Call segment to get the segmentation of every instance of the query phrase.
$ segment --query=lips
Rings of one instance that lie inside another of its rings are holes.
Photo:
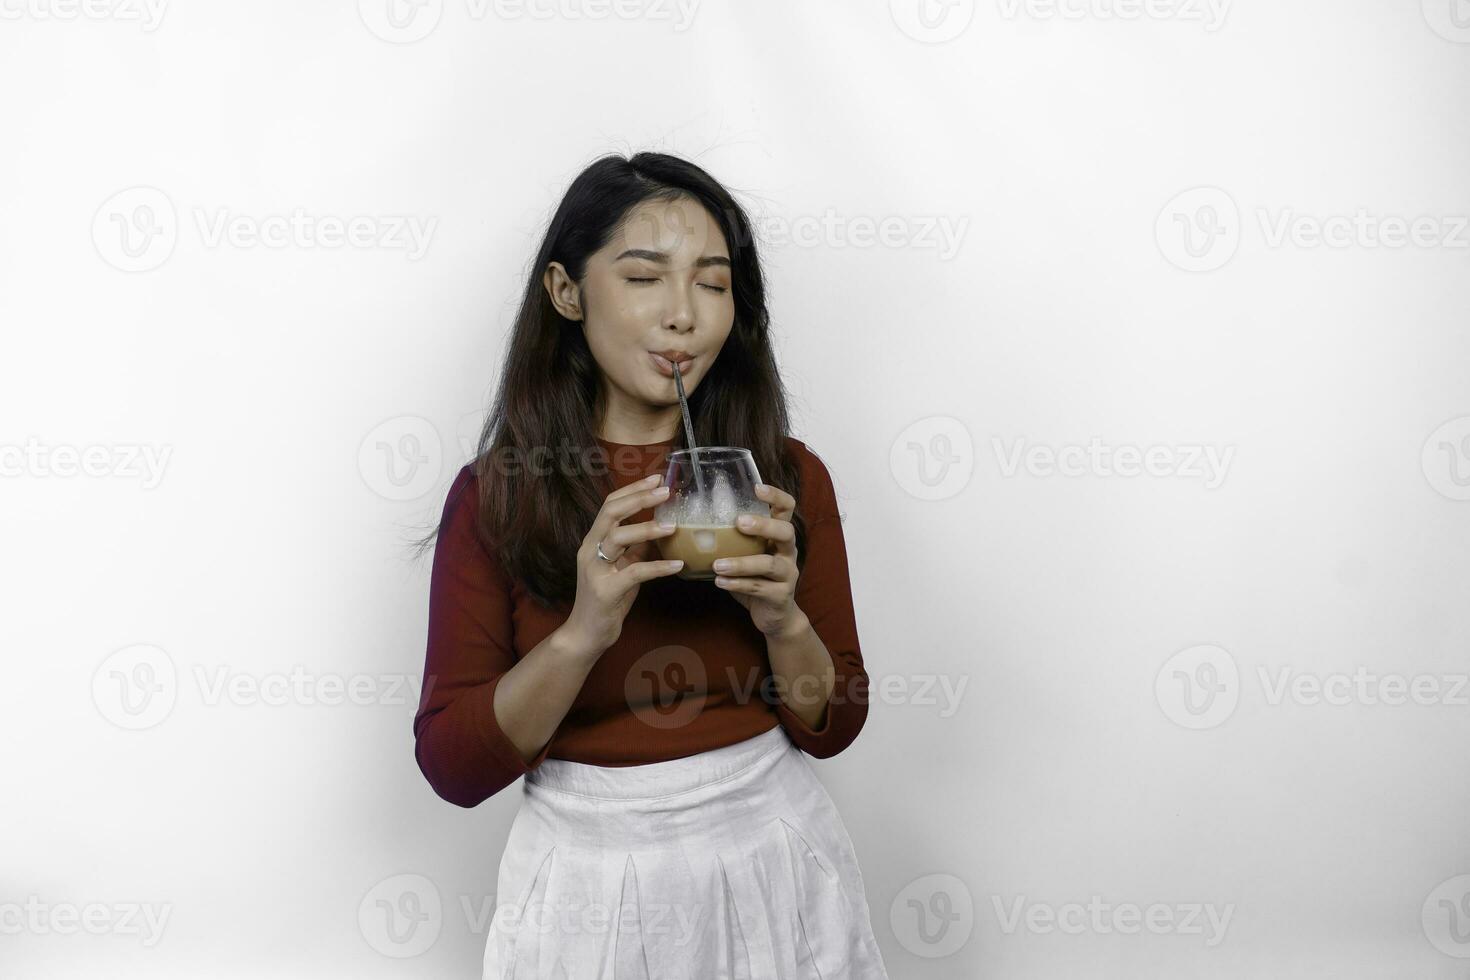
[[[673,378],[673,362],[678,361],[681,375],[687,372],[689,364],[695,356],[684,352],[670,350],[663,352],[650,352],[649,356],[654,368],[667,377]]]

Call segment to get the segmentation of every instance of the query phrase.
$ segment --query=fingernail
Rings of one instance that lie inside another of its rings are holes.
[[[675,521],[671,520],[659,519],[658,524],[661,529],[668,530],[676,528],[677,525]]]
[[[657,496],[666,496],[670,489],[666,486],[662,486],[653,490],[653,493]]]
[[[718,559],[713,564],[713,569],[722,572],[727,571],[732,567],[732,562],[727,559]]]
[[[739,517],[737,522],[740,527],[751,527],[754,523],[754,518],[748,515]]]

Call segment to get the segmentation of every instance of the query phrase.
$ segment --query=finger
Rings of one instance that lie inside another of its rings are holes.
[[[788,519],[795,512],[796,504],[795,498],[787,492],[770,484],[758,484],[756,488],[757,496],[771,506],[773,517]]]
[[[641,542],[647,542],[671,535],[677,530],[677,526],[662,527],[655,521],[647,521],[631,525],[619,524],[613,528],[604,539],[604,550],[611,551],[611,545],[628,547]]]
[[[728,591],[768,599],[777,599],[790,593],[789,587],[782,583],[763,578],[741,577],[728,578],[724,576],[717,576],[715,580],[716,586]]]
[[[624,588],[656,578],[669,576],[677,573],[683,567],[683,562],[678,560],[662,560],[637,562],[631,564],[616,573]]]
[[[603,503],[618,500],[654,487],[662,480],[662,475],[655,473],[618,489],[608,494]]]
[[[726,559],[721,559],[720,562],[729,562],[728,567],[722,564],[715,569],[718,575],[728,577],[742,577],[746,576],[767,577],[776,580],[784,580],[789,564],[777,556],[769,554],[760,555]]]
[[[737,528],[746,534],[763,537],[776,542],[795,542],[795,529],[793,524],[783,519],[758,515],[741,515],[737,521]]]
[[[614,563],[616,570],[620,571],[629,565],[637,562],[661,560],[662,557],[652,541],[637,541],[629,544],[617,553],[618,557]],[[618,526],[610,536],[609,541],[615,540],[622,527]],[[613,551],[613,545],[604,543],[604,551]]]
[[[656,496],[655,488],[649,488],[605,503],[595,519],[592,527],[585,539],[593,542],[604,540],[617,524],[642,510],[654,507],[665,500],[666,496]]]

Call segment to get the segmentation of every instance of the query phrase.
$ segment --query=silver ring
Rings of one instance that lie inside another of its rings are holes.
[[[613,563],[617,560],[609,557],[603,552],[601,540],[597,545],[597,557],[606,562]]]

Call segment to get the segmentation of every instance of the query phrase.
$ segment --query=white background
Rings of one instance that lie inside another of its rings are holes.
[[[892,977],[1464,977],[1470,961],[1470,780],[1466,780],[1470,455],[1470,230],[1470,8],[1461,0],[1238,2],[1071,0],[1071,5],[760,2],[606,8],[429,3],[389,21],[385,1],[170,3],[150,14],[122,1],[0,0],[0,326],[0,506],[5,670],[0,689],[0,974],[19,977],[478,977],[486,907],[519,788],[465,811],[437,799],[414,765],[411,720],[424,651],[428,565],[405,560],[407,535],[434,519],[490,391],[530,256],[566,183],[600,152],[659,149],[691,157],[733,188],[762,226],[780,360],[804,439],[828,462],[843,506],[859,630],[876,698],[858,741],[817,767],[852,835]],[[1095,439],[1102,452],[1157,447],[1152,471],[1129,476],[1079,454]],[[298,211],[316,232],[266,245],[241,236]],[[357,683],[365,704],[321,702],[332,679]],[[431,230],[417,253],[390,232],[399,217]],[[333,244],[331,224],[356,218],[367,244]],[[251,692],[296,670],[306,681],[277,699]],[[1434,694],[1397,705],[1391,674]],[[1174,924],[1130,929],[1128,903]],[[1382,244],[1421,217],[1420,243]],[[1045,464],[1047,452],[1082,464],[1068,475]],[[130,906],[168,915],[159,934]],[[98,935],[70,924],[91,905]]]

